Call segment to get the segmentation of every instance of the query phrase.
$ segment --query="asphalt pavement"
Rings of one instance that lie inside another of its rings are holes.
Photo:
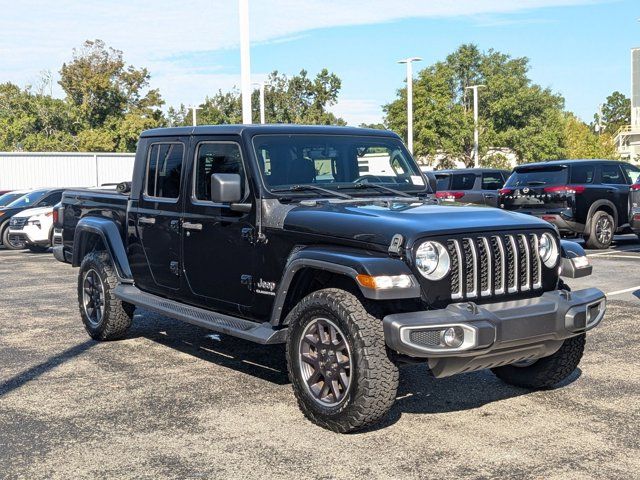
[[[429,377],[421,364],[402,368],[397,403],[383,423],[367,431],[346,436],[328,432],[309,423],[298,410],[286,374],[283,347],[261,347],[142,311],[137,312],[132,329],[124,340],[97,344],[86,335],[79,318],[76,296],[77,270],[55,261],[51,255],[0,250],[0,479],[75,478],[394,478],[479,479],[502,478],[535,479],[636,479],[640,468],[640,329],[640,244],[633,236],[618,237],[612,250],[588,253],[594,266],[593,276],[569,282],[574,289],[595,286],[608,293],[608,311],[603,324],[588,336],[586,352],[580,367],[558,389],[536,392],[506,385],[486,370],[438,380]]]

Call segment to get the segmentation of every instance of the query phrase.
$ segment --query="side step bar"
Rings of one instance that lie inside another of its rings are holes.
[[[262,344],[271,344],[286,343],[287,329],[275,330],[270,322],[258,323],[203,309],[181,303],[142,291],[133,285],[121,284],[114,289],[115,296],[121,300],[160,314],[218,332]]]

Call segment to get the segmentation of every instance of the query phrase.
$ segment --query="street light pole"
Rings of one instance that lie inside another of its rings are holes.
[[[244,124],[252,124],[251,94],[250,67],[250,49],[249,26],[249,5],[248,0],[239,0],[240,45],[241,65],[241,85],[242,107],[242,120]]]
[[[473,155],[475,169],[479,167],[479,141],[478,118],[478,88],[486,87],[483,85],[472,85],[465,88],[473,90],[473,105],[474,113],[473,111],[474,121],[474,140]]]
[[[266,123],[265,118],[265,90],[266,86],[264,81],[259,83],[255,83],[252,85],[257,85],[259,88],[260,115],[260,121],[261,125]]]
[[[187,107],[192,110],[192,124],[193,126],[197,126],[197,118],[196,114],[197,110],[203,109],[200,107],[198,107],[194,105]]]
[[[406,64],[407,98],[407,146],[410,153],[413,153],[413,96],[412,79],[413,81],[412,66],[413,62],[421,61],[422,59],[418,57],[411,57],[397,62],[400,64]]]

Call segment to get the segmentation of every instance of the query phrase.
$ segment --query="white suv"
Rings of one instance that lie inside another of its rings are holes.
[[[9,240],[14,245],[22,244],[34,252],[42,252],[47,251],[52,244],[53,228],[53,207],[39,207],[26,210],[15,215],[11,219],[9,225]]]

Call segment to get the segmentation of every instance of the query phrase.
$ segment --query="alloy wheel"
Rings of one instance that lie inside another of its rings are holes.
[[[104,315],[105,299],[104,286],[99,274],[94,269],[90,269],[85,274],[83,280],[83,307],[85,315],[89,322],[94,326],[98,326],[101,322]]]
[[[299,357],[299,367],[307,390],[314,401],[321,406],[328,407],[337,405],[347,396],[352,380],[352,356],[345,336],[336,324],[325,318],[315,318],[306,327],[300,339],[298,351]]]
[[[611,240],[612,236],[612,225],[608,217],[601,217],[596,224],[596,237],[600,243],[604,244],[608,244]]]

